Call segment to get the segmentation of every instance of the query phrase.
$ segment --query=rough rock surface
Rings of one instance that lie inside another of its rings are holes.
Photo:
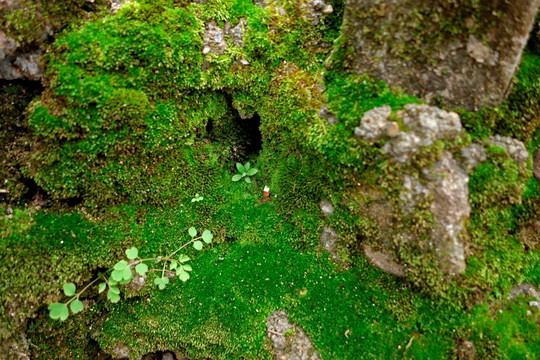
[[[291,324],[287,315],[284,311],[276,311],[268,316],[267,323],[267,337],[273,342],[273,352],[275,360],[320,360],[321,358],[303,329],[293,324]]]
[[[325,217],[328,217],[332,215],[334,211],[334,209],[333,204],[326,200],[321,200],[319,204],[319,206],[322,212]]]
[[[524,144],[520,141],[516,139],[509,137],[498,135],[487,137],[487,141],[493,146],[497,146],[503,148],[512,159],[517,163],[523,163],[527,161],[529,155],[527,150]]]
[[[397,276],[404,276],[404,270],[403,266],[395,262],[392,256],[388,251],[384,250],[377,251],[372,247],[368,245],[364,245],[364,252],[367,258],[376,266],[386,272],[393,274]]]
[[[339,238],[338,234],[333,228],[329,227],[325,227],[320,237],[320,242],[324,249],[328,251],[335,259],[340,260],[340,258],[337,253],[337,248],[336,246],[338,242]]]
[[[466,0],[449,1],[441,0],[346,0],[343,34],[349,41],[343,45],[354,49],[347,65],[358,74],[369,74],[394,86],[398,86],[429,101],[435,98],[443,98],[448,105],[474,110],[486,105],[497,105],[507,96],[536,15],[540,0],[496,0],[492,2],[473,2]],[[463,19],[464,21],[451,23],[452,19]]]
[[[539,301],[540,301],[540,293],[532,284],[528,283],[524,283],[517,285],[512,288],[508,297],[509,301],[514,299],[520,295],[534,297]]]
[[[22,78],[32,80],[42,80],[43,75],[40,63],[41,50],[35,49],[29,52],[23,52],[19,49],[15,40],[9,37],[2,31],[0,31],[0,79],[13,80]]]
[[[432,145],[437,140],[455,137],[463,132],[459,116],[455,113],[446,111],[438,108],[425,105],[408,104],[404,107],[404,111],[400,111],[396,114],[402,117],[404,124],[410,130],[404,131],[400,131],[396,129],[397,123],[387,120],[391,113],[391,107],[385,106],[373,109],[365,113],[362,118],[360,126],[355,129],[355,135],[369,142],[375,141],[386,135],[392,138],[384,144],[383,151],[401,163],[407,162],[413,154],[423,147]]]
[[[378,140],[386,134],[386,130],[390,125],[388,118],[392,112],[391,106],[386,106],[375,108],[366,112],[362,117],[360,126],[355,128],[354,132],[355,136],[360,137],[366,141],[373,142]]]
[[[322,119],[326,119],[330,125],[334,125],[338,123],[339,122],[336,115],[332,113],[326,105],[325,105],[321,107],[319,113],[319,117]]]
[[[430,235],[430,239],[442,270],[449,275],[458,275],[466,270],[464,246],[462,237],[465,221],[469,218],[471,210],[469,202],[469,190],[468,186],[469,176],[462,170],[449,152],[445,152],[437,162],[430,168],[424,169],[423,174],[428,182],[427,187],[433,198],[430,208],[434,221],[434,225]]]
[[[309,0],[306,2],[301,4],[301,8],[304,12],[303,17],[311,21],[313,25],[317,25],[320,23],[321,19],[324,15],[332,13],[333,9],[331,5],[326,3],[322,0]]]
[[[462,159],[461,166],[469,173],[478,165],[486,161],[487,157],[485,149],[481,146],[477,144],[471,144],[471,145],[461,150],[461,155]]]
[[[392,243],[389,238],[399,239],[399,243],[417,244],[420,248],[431,253],[438,259],[440,268],[445,273],[452,276],[462,273],[465,269],[465,222],[470,216],[471,208],[469,203],[468,172],[481,162],[486,160],[485,150],[480,145],[472,145],[462,151],[462,164],[458,163],[450,152],[446,151],[434,164],[417,172],[404,171],[398,180],[401,184],[397,206],[399,212],[406,218],[411,218],[420,210],[429,210],[432,217],[431,226],[429,230],[429,244],[420,244],[415,234],[395,233],[390,216],[395,218],[391,205],[381,205],[379,200],[366,208],[366,215],[374,219],[378,226],[379,236],[379,250],[364,247],[364,252],[374,264],[384,270],[398,275],[403,274],[403,270],[392,258],[388,248]],[[398,111],[397,115],[402,118],[407,131],[395,131],[383,147],[383,151],[400,163],[406,163],[420,148],[431,145],[436,141],[463,135],[460,118],[457,114],[426,105],[409,104],[405,106],[403,111]],[[388,130],[394,122],[388,120],[391,113],[390,107],[384,106],[365,113],[355,134],[367,141],[373,142],[388,135]]]

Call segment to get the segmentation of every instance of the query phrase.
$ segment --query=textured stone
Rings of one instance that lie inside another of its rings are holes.
[[[456,275],[464,272],[466,267],[464,246],[462,238],[465,221],[469,218],[471,210],[469,202],[469,178],[460,167],[449,152],[445,152],[441,157],[432,167],[423,170],[423,174],[428,181],[427,186],[433,198],[430,207],[434,222],[433,228],[430,235],[430,239],[442,270],[449,275]]]
[[[319,204],[319,206],[322,212],[325,217],[328,217],[332,215],[334,211],[334,209],[333,204],[326,200],[321,200]]]
[[[272,351],[275,360],[321,360],[320,356],[303,329],[291,323],[290,322],[287,314],[283,311],[276,311],[268,316],[267,323],[267,337],[272,341],[273,345]]]
[[[206,55],[212,53],[218,55],[223,55],[227,47],[227,42],[225,41],[223,36],[224,30],[218,26],[217,26],[216,22],[212,20],[206,26],[204,30],[203,37],[203,54]]]
[[[500,104],[508,94],[536,15],[540,0],[497,0],[479,3],[466,0],[449,1],[443,0],[347,0],[343,22],[344,48],[354,50],[346,65],[358,74],[368,74],[423,98],[429,102],[437,98],[443,99],[447,105],[475,110],[483,106]],[[450,23],[453,19],[463,19],[466,21]]]
[[[373,264],[385,272],[393,274],[397,276],[404,276],[404,267],[396,262],[394,260],[391,254],[387,251],[383,249],[379,251],[368,245],[364,245],[364,252],[366,256]]]
[[[332,113],[326,105],[325,105],[321,107],[319,111],[319,117],[322,119],[326,119],[330,125],[334,125],[338,123],[339,122],[335,114]]]
[[[426,105],[409,104],[404,107],[402,114],[404,123],[409,129],[408,131],[396,132],[395,126],[384,117],[389,112],[389,107],[383,107],[374,109],[364,114],[360,128],[355,128],[355,134],[360,136],[366,140],[373,140],[387,133],[390,127],[394,127],[391,139],[384,144],[383,151],[401,163],[407,162],[413,154],[417,152],[420,148],[432,145],[437,140],[448,138],[452,138],[463,133],[462,127],[459,116],[455,113]]]
[[[320,237],[320,242],[323,247],[335,258],[340,261],[340,257],[337,254],[337,252],[336,245],[339,239],[337,232],[332,228],[330,227],[325,227]]]
[[[527,161],[529,155],[527,150],[524,144],[520,141],[516,139],[507,136],[495,135],[487,138],[488,143],[489,143],[493,146],[497,146],[503,148],[512,159],[517,163],[523,163]]]
[[[304,13],[302,16],[306,19],[311,20],[313,25],[317,25],[320,23],[321,19],[324,15],[329,14],[333,12],[332,6],[326,3],[322,0],[309,0],[301,4],[300,7]]]
[[[233,43],[236,46],[244,47],[243,38],[247,23],[245,19],[240,19],[239,23],[233,28],[230,31]],[[228,30],[224,32],[228,33]]]
[[[485,149],[481,146],[477,144],[471,144],[471,145],[461,150],[461,155],[462,159],[461,166],[469,173],[478,165],[486,161],[487,157]]]
[[[386,132],[388,125],[388,118],[391,114],[392,110],[390,106],[382,106],[368,111],[362,116],[360,126],[355,128],[354,132],[355,136],[360,137],[365,140],[371,142],[379,140]]]

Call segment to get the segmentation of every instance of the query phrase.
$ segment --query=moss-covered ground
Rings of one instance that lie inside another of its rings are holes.
[[[366,184],[392,196],[399,167],[380,154],[383,141],[369,146],[352,135],[364,111],[387,104],[395,110],[418,100],[369,77],[346,74],[340,66],[343,54],[331,52],[331,42],[338,37],[343,4],[333,1],[335,11],[316,27],[304,18],[297,2],[282,3],[287,16],[281,15],[276,3],[262,9],[245,0],[210,0],[202,4],[178,1],[140,1],[133,1],[117,12],[65,29],[45,57],[46,80],[44,93],[26,108],[22,135],[14,136],[7,126],[0,132],[17,150],[5,176],[14,184],[22,180],[34,182],[37,192],[51,201],[47,207],[25,204],[20,185],[4,201],[14,212],[0,218],[0,341],[25,333],[33,359],[87,359],[112,354],[117,346],[129,348],[133,360],[153,351],[172,350],[195,359],[271,359],[265,331],[266,317],[275,310],[284,310],[309,335],[323,359],[468,358],[472,342],[477,359],[535,359],[540,353],[540,313],[525,295],[508,301],[510,288],[525,281],[540,287],[540,253],[538,234],[523,235],[538,215],[540,186],[531,174],[531,161],[520,166],[498,147],[488,150],[488,160],[473,172],[470,183],[472,215],[467,227],[470,235],[467,273],[452,280],[441,276],[430,261],[406,248],[395,253],[411,265],[404,279],[392,276],[370,265],[360,247],[377,236],[376,226],[355,200],[357,184]],[[46,305],[62,300],[61,285],[69,280],[82,287],[100,271],[113,265],[130,245],[138,247],[143,256],[160,256],[188,239],[187,228],[210,229],[214,235],[214,244],[193,256],[193,277],[186,283],[175,281],[163,292],[149,285],[137,294],[128,293],[115,305],[93,291],[84,298],[85,310],[63,322],[49,320]],[[531,153],[540,147],[539,116],[540,56],[532,49],[524,58],[513,94],[503,105],[477,113],[459,112],[468,135],[460,141],[440,143],[420,154],[409,167],[427,163],[444,148],[457,154],[462,147],[496,133],[523,139]],[[227,20],[234,26],[243,18],[248,22],[243,48],[230,44],[223,55],[202,53],[205,24],[214,19],[222,28]],[[336,262],[318,243],[322,228],[329,225],[339,230],[342,262]],[[258,168],[257,183],[232,182],[236,161],[249,161]],[[331,126],[317,114],[325,103],[340,121]],[[320,199],[329,199],[337,210],[326,219],[317,207]],[[21,108],[26,107],[29,96],[14,88],[2,88],[3,95],[19,91]],[[264,184],[270,186],[271,202],[259,202]],[[4,105],[2,113],[14,123],[17,110]],[[260,120],[259,133],[248,124]],[[191,202],[196,193],[204,197],[201,202]],[[250,114],[252,119],[241,119],[239,114]]]

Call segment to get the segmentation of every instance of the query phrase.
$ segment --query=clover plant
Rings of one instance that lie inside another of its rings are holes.
[[[248,177],[255,175],[258,171],[259,170],[255,168],[251,168],[251,166],[249,162],[247,162],[247,163],[243,165],[240,163],[236,163],[237,170],[240,172],[232,177],[232,180],[236,182],[244,178],[245,182],[247,183],[251,183],[251,179]]]
[[[134,277],[134,272],[141,276],[151,272],[156,272],[161,275],[154,279],[154,284],[161,290],[165,289],[168,284],[170,279],[176,276],[183,282],[187,281],[190,277],[190,273],[192,269],[191,265],[187,264],[191,259],[186,255],[179,252],[191,243],[196,250],[201,250],[203,247],[203,243],[210,244],[213,238],[212,234],[209,230],[205,230],[200,236],[197,236],[197,230],[192,226],[188,231],[191,239],[180,247],[168,255],[149,258],[143,258],[139,257],[139,250],[135,247],[131,247],[125,251],[127,259],[118,261],[113,267],[102,273],[78,292],[74,283],[65,283],[63,286],[63,291],[65,295],[71,298],[64,303],[54,303],[48,306],[49,314],[52,319],[59,319],[63,321],[69,317],[70,311],[75,314],[83,310],[84,306],[80,299],[81,295],[92,286],[97,285],[98,292],[101,293],[107,290],[107,299],[114,303],[120,301],[120,285],[125,285],[130,283]]]

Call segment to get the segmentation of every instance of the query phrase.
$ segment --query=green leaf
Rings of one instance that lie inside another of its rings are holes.
[[[120,294],[120,291],[118,287],[116,286],[111,286],[109,292],[112,292],[116,294]]]
[[[163,278],[156,278],[155,280],[154,278],[154,283],[155,285],[159,285],[161,283],[162,279]]]
[[[165,277],[162,277],[162,281],[160,281],[164,284],[168,284],[169,282],[169,278]]]
[[[190,277],[189,273],[188,273],[185,271],[181,271],[179,275],[179,279],[183,281],[184,282],[186,282]]]
[[[68,296],[72,296],[75,294],[76,288],[75,284],[71,283],[65,283],[63,286],[63,290],[65,295]]]
[[[251,176],[255,175],[258,171],[258,169],[254,168],[250,169],[248,172],[247,170],[247,175],[250,176]]]
[[[202,235],[202,238],[205,243],[211,243],[213,236],[209,230],[205,230]]]
[[[117,281],[113,279],[111,278],[113,277],[109,278],[109,282],[108,280],[110,286],[113,286],[117,284]]]
[[[245,165],[244,163],[244,168],[245,172],[248,172],[251,166],[251,165],[248,161]]]
[[[123,272],[123,279],[127,281],[129,281],[131,280],[133,276],[131,268],[127,267]]]
[[[166,285],[167,284],[161,283],[158,285],[159,290],[160,289],[161,290],[165,289]]]
[[[184,254],[180,254],[178,258],[178,260],[180,263],[184,263],[191,260],[188,256]]]
[[[195,228],[194,227],[190,227],[188,230],[189,235],[193,238],[194,237],[197,235],[197,232]]]
[[[101,293],[106,289],[106,283],[100,283],[98,286],[98,292]]]
[[[69,311],[66,304],[60,303],[52,303],[54,304],[49,305],[48,309],[49,311],[49,315],[53,320],[59,319],[63,321],[67,319],[69,315]]]
[[[131,248],[126,250],[125,252],[128,258],[128,259],[132,260],[136,258],[137,258],[138,254],[138,249],[134,247]]]
[[[123,278],[123,270],[114,270],[111,274],[111,278],[117,282],[122,280]]]
[[[176,260],[172,260],[174,261],[171,261],[170,268],[172,270],[176,269],[178,265],[178,262]]]
[[[236,163],[236,167],[239,172],[242,173],[246,172],[245,168],[244,167],[241,163]]]
[[[113,303],[117,303],[120,299],[120,298],[119,294],[112,291],[112,289],[110,289],[107,294],[107,298]]]
[[[234,175],[232,178],[232,181],[236,182],[240,180],[242,177],[242,176],[237,174],[238,175]]]
[[[251,183],[252,182],[250,178],[248,177],[247,177],[244,179],[246,183]]]
[[[186,271],[192,271],[192,269],[191,265],[187,264],[185,265],[183,265],[183,269]]]
[[[80,300],[77,299],[72,302],[71,301],[70,307],[71,311],[75,314],[82,311],[84,309],[84,305],[83,304]]]
[[[122,271],[128,266],[128,262],[124,260],[122,260],[118,262],[114,265],[114,270],[118,270]]]
[[[148,270],[148,266],[142,262],[135,267],[135,270],[139,275],[144,276],[145,274]]]
[[[203,243],[200,241],[195,241],[193,244],[194,248],[197,250],[201,250],[203,247]]]

